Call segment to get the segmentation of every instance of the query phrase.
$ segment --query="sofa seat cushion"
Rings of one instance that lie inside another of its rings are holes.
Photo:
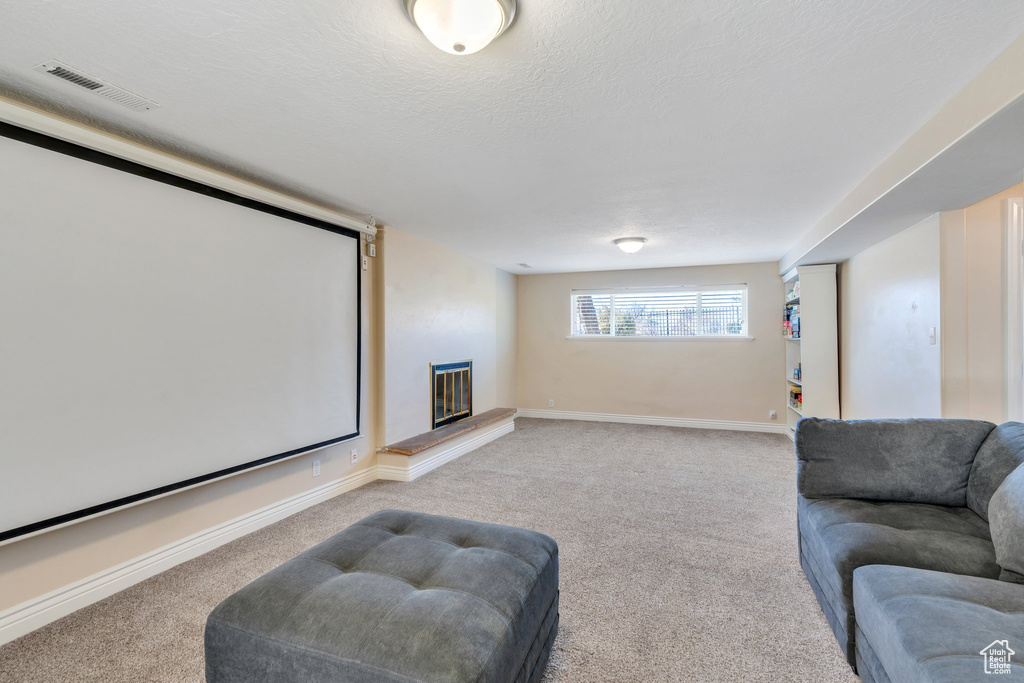
[[[528,530],[410,512],[386,510],[367,517],[246,586],[217,606],[208,618],[206,630],[207,680],[211,682],[274,681],[503,681],[526,680],[539,675],[533,668],[543,666],[557,620],[558,561],[556,543],[548,536]]]
[[[853,572],[857,567],[873,564],[888,564],[991,578],[998,578],[999,572],[987,523],[969,509],[910,503],[901,503],[832,498],[812,499],[799,497],[800,528],[803,548],[819,575],[818,580],[839,616],[853,612]]]
[[[962,683],[993,680],[993,676],[985,673],[985,659],[981,652],[996,641],[1006,641],[1021,653],[1012,658],[1006,680],[1024,678],[1024,658],[1024,587],[995,580],[901,567],[875,565],[858,568],[854,574],[854,591],[858,633],[858,650],[866,647],[892,683]]]

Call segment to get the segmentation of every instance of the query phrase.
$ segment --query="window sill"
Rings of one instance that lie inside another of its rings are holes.
[[[571,341],[589,341],[612,342],[618,341],[631,342],[747,342],[755,341],[755,337],[738,335],[722,336],[706,335],[708,336],[666,337],[633,336],[587,335],[570,335],[565,338]]]

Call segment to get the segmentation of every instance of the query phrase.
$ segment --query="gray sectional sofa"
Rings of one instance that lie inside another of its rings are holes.
[[[974,420],[877,420],[847,421],[807,418],[799,421],[796,431],[799,555],[804,572],[849,662],[866,681],[948,681],[989,680],[983,649],[999,640],[1017,647],[1024,661],[1024,552],[1024,423],[998,425]],[[1005,672],[1024,678],[1024,665],[1011,660]]]

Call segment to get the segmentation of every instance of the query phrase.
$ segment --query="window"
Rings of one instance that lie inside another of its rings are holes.
[[[573,290],[571,294],[572,316],[571,337],[685,338],[690,337],[747,337],[747,286],[743,285],[602,290]]]

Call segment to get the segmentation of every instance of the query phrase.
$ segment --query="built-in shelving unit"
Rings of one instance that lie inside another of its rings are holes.
[[[786,274],[783,279],[787,298],[784,307],[784,324],[786,364],[787,423],[792,433],[798,420],[806,416],[840,418],[839,393],[838,337],[836,264],[810,266],[800,266]]]

